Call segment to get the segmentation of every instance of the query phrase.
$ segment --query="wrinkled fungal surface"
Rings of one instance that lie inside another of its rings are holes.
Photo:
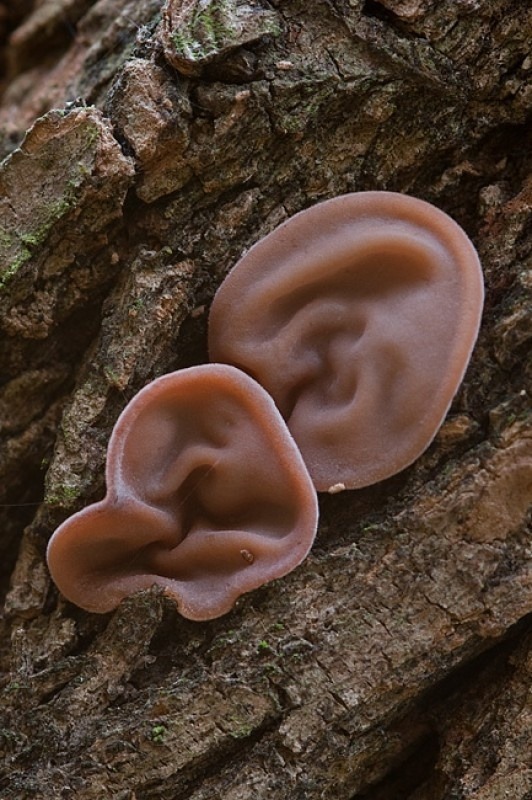
[[[225,365],[207,365],[168,374],[150,383],[134,397],[121,415],[113,431],[108,450],[106,477],[107,497],[72,516],[57,529],[48,544],[48,563],[53,579],[66,598],[92,612],[109,612],[127,595],[155,584],[163,587],[185,617],[195,620],[212,619],[229,611],[239,596],[294,569],[306,557],[315,536],[318,516],[316,494],[300,454],[270,396],[245,374]]]
[[[422,200],[390,192],[363,192],[336,197],[295,215],[253,246],[230,272],[215,296],[209,320],[209,347],[211,360],[235,365],[250,374],[272,395],[303,455],[318,491],[330,491],[367,486],[394,474],[413,462],[427,448],[442,422],[466,370],[479,328],[483,299],[483,280],[477,253],[463,230],[446,214]]]

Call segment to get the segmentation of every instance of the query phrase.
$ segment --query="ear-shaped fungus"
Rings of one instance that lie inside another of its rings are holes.
[[[147,385],[125,408],[115,427],[109,444],[106,475],[108,491],[104,500],[88,507],[66,520],[50,539],[47,556],[51,574],[60,591],[70,600],[88,611],[105,612],[115,608],[124,596],[156,584],[163,587],[185,617],[195,620],[214,619],[230,610],[238,596],[291,571],[306,557],[314,539],[318,517],[316,493],[299,452],[270,396],[248,376],[227,365],[208,365],[168,374]]]
[[[434,438],[462,379],[478,332],[483,302],[483,282],[478,256],[466,234],[450,217],[424,201],[390,192],[363,192],[342,196],[319,204],[292,217],[251,248],[229,274],[214,298],[209,321],[209,347],[212,360],[229,363],[247,371],[272,395],[300,449],[317,489],[333,491],[370,485],[400,471],[414,461]]]

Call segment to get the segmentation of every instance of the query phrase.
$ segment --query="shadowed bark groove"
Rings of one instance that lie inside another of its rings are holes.
[[[0,797],[144,800],[322,798],[353,800],[529,799],[532,794],[530,668],[532,444],[530,423],[531,249],[531,9],[516,0],[333,0],[311,3],[295,0],[185,0],[29,0],[0,3],[0,92],[0,334],[0,591],[5,601],[0,622]],[[70,513],[103,496],[105,453],[110,431],[124,405],[148,381],[165,372],[205,361],[207,309],[218,284],[244,251],[288,216],[320,200],[345,192],[370,189],[403,191],[433,202],[460,222],[478,247],[486,278],[486,307],[480,336],[466,379],[434,444],[411,468],[375,487],[321,499],[321,527],[311,556],[292,574],[245,597],[229,615],[209,623],[189,623],[154,589],[128,599],[113,614],[95,617],[63,602],[50,582],[43,557],[49,535]]]

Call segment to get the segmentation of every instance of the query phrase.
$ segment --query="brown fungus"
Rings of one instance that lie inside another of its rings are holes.
[[[332,491],[367,486],[395,474],[413,462],[430,444],[443,420],[465,372],[479,328],[483,299],[483,280],[477,253],[463,230],[443,212],[421,200],[392,192],[363,192],[337,197],[295,215],[253,246],[234,267],[215,295],[209,322],[209,347],[211,360],[233,364],[249,373],[272,395],[300,449],[318,491]]]
[[[316,493],[300,454],[270,396],[248,376],[228,365],[207,365],[168,374],[150,383],[133,398],[117,421],[109,443],[106,474],[107,492],[105,499],[73,515],[56,530],[49,543],[47,555],[51,576],[65,597],[86,610],[103,613],[112,610],[127,595],[155,584],[163,587],[185,617],[195,620],[211,619],[228,612],[240,595],[291,571],[306,557],[315,536],[318,515]]]

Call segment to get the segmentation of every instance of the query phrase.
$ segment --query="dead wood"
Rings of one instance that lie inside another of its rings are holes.
[[[298,798],[524,800],[532,796],[530,666],[532,448],[530,423],[531,61],[532,10],[521,0],[324,0],[311,3],[295,0],[96,0],[0,2],[2,85],[0,195],[0,588],[5,601],[1,625],[0,798],[61,798],[137,800]],[[320,534],[311,555],[293,574],[245,597],[231,614],[210,623],[187,623],[156,590],[130,598],[111,616],[89,615],[60,600],[45,570],[44,550],[52,530],[73,511],[102,496],[105,453],[111,427],[127,401],[154,376],[206,360],[206,310],[221,279],[245,249],[295,211],[342,192],[386,188],[423,197],[449,213],[464,227],[480,250],[488,296],[481,333],[466,380],[435,443],[410,469],[377,486],[322,499]]]

